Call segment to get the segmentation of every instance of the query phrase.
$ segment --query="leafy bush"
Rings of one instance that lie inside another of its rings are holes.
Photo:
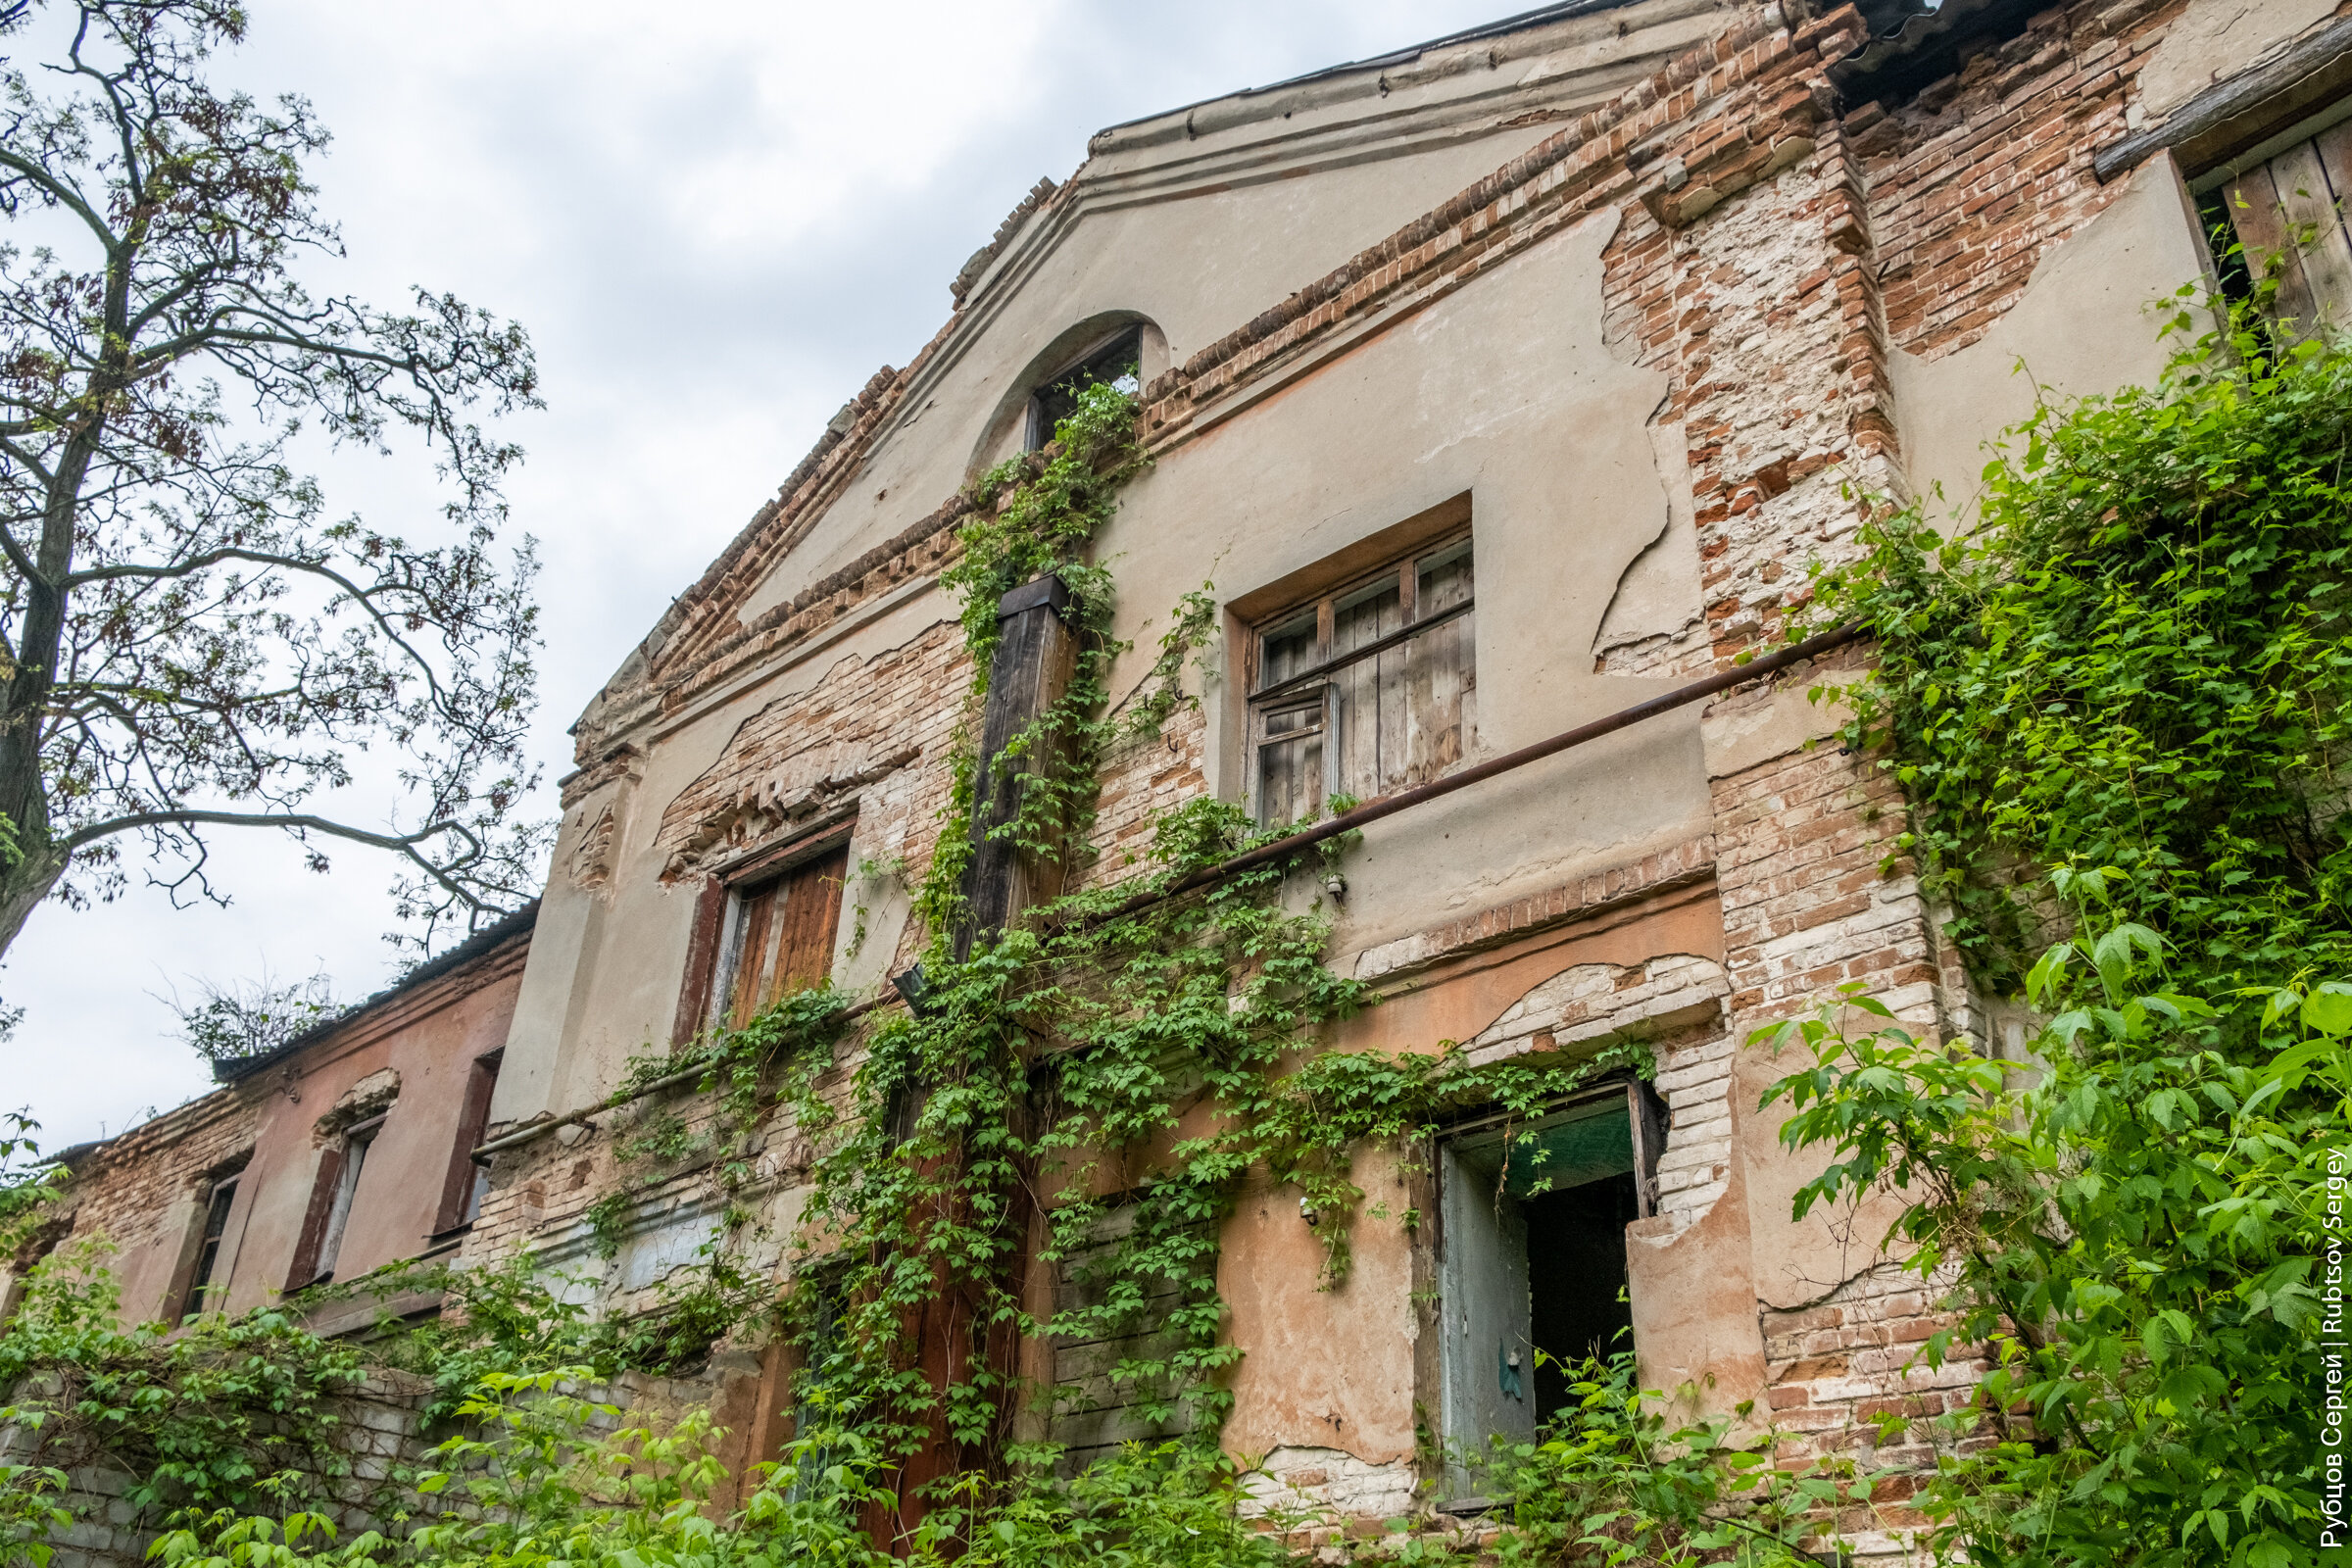
[[[1883,1188],[1908,1199],[1895,1229],[1909,1267],[1931,1282],[1956,1274],[1960,1323],[1926,1346],[1931,1365],[1962,1347],[1984,1347],[1993,1362],[1975,1408],[1944,1422],[1944,1458],[1921,1498],[1946,1558],[1998,1568],[2049,1568],[2078,1563],[2265,1568],[2319,1562],[2324,1397],[2320,1259],[2352,1154],[2345,1108],[2352,1092],[2352,984],[2253,989],[2205,998],[2165,986],[2155,932],[2122,922],[2082,949],[2061,944],[2032,971],[2032,999],[2055,1015],[2033,1042],[2033,1066],[1913,1038],[1872,999],[1855,995],[1776,1032],[1815,1060],[1772,1090],[1795,1108],[1782,1135],[1792,1148],[1830,1147],[1838,1159],[1797,1197],[1798,1211]],[[1847,1024],[1856,1013],[1888,1020],[1866,1034]]]
[[[1978,526],[1947,540],[1911,508],[1864,528],[1864,557],[1814,584],[1823,614],[1866,623],[1877,637],[1878,665],[1850,691],[1858,715],[1848,742],[1885,752],[1912,811],[1897,851],[1919,857],[1928,895],[1957,904],[1952,930],[1981,978],[2008,990],[2043,946],[2042,912],[2010,895],[2039,890],[2038,867],[2114,868],[2118,910],[2173,940],[2189,974],[2279,980],[2306,968],[2352,972],[2352,824],[2344,816],[2352,686],[2352,355],[2277,341],[2258,313],[2238,308],[2230,333],[2190,345],[2157,386],[2039,408],[1985,472]]]
[[[1780,1434],[1753,1422],[1753,1408],[1670,1429],[1660,1393],[1641,1391],[1631,1350],[1573,1367],[1575,1405],[1550,1418],[1535,1442],[1494,1445],[1489,1457],[1490,1485],[1510,1499],[1509,1530],[1496,1544],[1503,1564],[1632,1563],[1673,1568],[1730,1559],[1747,1566],[1818,1563],[1809,1545],[1830,1534],[1839,1508],[1869,1502],[1873,1485],[1840,1458],[1779,1462]]]
[[[338,1396],[357,1388],[367,1374],[356,1348],[318,1340],[282,1310],[200,1317],[174,1337],[161,1323],[119,1328],[120,1291],[104,1264],[111,1249],[84,1242],[45,1260],[0,1338],[0,1390],[13,1391],[0,1424],[24,1426],[44,1469],[101,1460],[132,1475],[131,1504],[271,1511],[312,1496],[326,1479],[349,1471],[330,1442],[339,1425]],[[38,1487],[34,1471],[23,1484]]]
[[[2267,1568],[2335,1559],[2319,1533],[2324,1376],[2318,1277],[2352,1154],[2352,831],[2341,778],[2352,721],[2352,354],[2275,332],[2256,300],[2178,357],[2159,385],[2036,411],[2019,448],[1988,466],[1976,528],[1946,540],[1906,510],[1865,529],[1863,559],[1816,581],[1825,613],[1864,621],[1879,639],[1880,663],[1854,686],[1849,745],[1871,749],[1903,785],[1911,819],[1895,854],[1914,856],[1981,982],[2023,993],[2041,1019],[2022,1058],[1913,1037],[1871,999],[1854,995],[1776,1032],[1814,1059],[1772,1090],[1794,1108],[1785,1140],[1835,1154],[1797,1208],[1879,1191],[1896,1196],[1908,1267],[1953,1291],[1960,1326],[1928,1344],[1930,1361],[1981,1345],[1994,1359],[1977,1407],[1951,1418],[1922,1502],[1943,1560],[2022,1568],[2082,1563]]]

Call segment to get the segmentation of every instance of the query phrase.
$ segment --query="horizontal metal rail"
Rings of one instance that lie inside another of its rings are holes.
[[[1194,872],[1166,888],[1139,894],[1096,919],[1112,921],[1241,872],[1296,856],[1301,851],[1408,808],[1453,793],[1623,729],[1656,715],[1763,677],[1852,643],[1865,634],[1863,626],[1848,623],[1550,737],[1427,783],[1368,802],[1331,819]]]
[[[478,1162],[497,1152],[536,1141],[566,1126],[587,1124],[593,1117],[658,1092],[695,1080],[717,1069],[717,1062],[702,1062],[648,1082],[562,1117],[530,1122],[471,1150],[469,1157]],[[842,1016],[845,1023],[900,1000],[895,993],[887,992],[848,1007]]]
[[[1139,893],[1094,920],[1116,920],[1254,867],[1295,857],[1314,846],[1408,808],[1456,792],[1708,697],[1768,676],[1849,644],[1865,636],[1865,627],[1848,623],[1524,747],[1425,784],[1366,803],[1327,821],[1188,874],[1166,888]],[[645,1096],[702,1076],[712,1068],[708,1062],[672,1073],[565,1116],[526,1124],[471,1151],[475,1160],[533,1141]],[[845,1022],[903,1000],[894,992],[886,992],[847,1008]]]

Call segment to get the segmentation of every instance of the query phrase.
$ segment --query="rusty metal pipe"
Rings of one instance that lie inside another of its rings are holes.
[[[469,1158],[478,1163],[502,1151],[526,1145],[566,1126],[589,1124],[591,1118],[656,1093],[699,1078],[714,1070],[713,1063],[705,1062],[656,1079],[625,1093],[616,1093],[589,1106],[562,1116],[527,1123],[469,1151]],[[842,1018],[845,1023],[900,1000],[895,993],[885,993],[844,1008]]]
[[[1122,919],[1153,905],[1268,862],[1289,858],[1325,841],[1428,801],[1437,799],[1715,694],[1772,674],[1858,640],[1866,633],[1862,625],[1846,624],[1452,774],[1363,805],[1323,823],[1187,875],[1167,889],[1135,895],[1099,919]],[[475,1160],[533,1141],[642,1097],[695,1078],[710,1069],[703,1065],[663,1077],[563,1117],[525,1124],[470,1152]],[[887,992],[845,1009],[845,1022],[902,999]]]

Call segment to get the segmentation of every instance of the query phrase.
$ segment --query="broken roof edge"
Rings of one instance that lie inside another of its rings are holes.
[[[1855,101],[1902,102],[1955,73],[1973,47],[2003,41],[2027,31],[2038,17],[2063,11],[2059,0],[1909,0],[1856,1],[1872,35],[1866,47],[1831,69],[1831,80]]]
[[[270,1066],[285,1060],[320,1043],[421,987],[461,969],[533,930],[542,902],[535,899],[444,953],[419,963],[397,982],[305,1031],[270,1052],[214,1063],[213,1076],[217,1084],[233,1085]]]
[[[1242,101],[1365,72],[1379,72],[1417,61],[1430,52],[1530,29],[1549,24],[1634,4],[1638,0],[1563,0],[1552,4],[1362,59],[1339,63],[1291,77],[1216,95],[1102,127],[1088,140],[1090,158],[1115,132],[1187,117],[1209,105]]]

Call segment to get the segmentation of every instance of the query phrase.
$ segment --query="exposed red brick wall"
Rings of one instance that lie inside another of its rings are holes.
[[[1957,73],[1899,105],[1854,105],[1844,118],[1868,186],[1888,334],[1906,352],[1934,356],[1973,343],[2017,301],[2041,255],[2093,218],[2124,186],[2099,184],[2090,169],[2093,152],[2124,135],[2132,78],[2181,7],[2159,0],[2087,1],[2034,16],[2021,34],[1967,61]]]

